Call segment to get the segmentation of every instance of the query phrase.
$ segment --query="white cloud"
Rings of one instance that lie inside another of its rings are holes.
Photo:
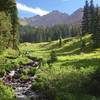
[[[50,12],[40,9],[39,7],[35,8],[28,7],[27,5],[19,3],[20,2],[17,2],[17,6],[18,10],[20,10],[33,13],[41,16],[48,14]]]

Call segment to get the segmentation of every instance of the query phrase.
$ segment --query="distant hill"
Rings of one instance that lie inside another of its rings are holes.
[[[23,25],[27,25],[37,27],[43,26],[44,27],[50,27],[55,25],[66,24],[71,25],[69,24],[73,25],[76,24],[74,25],[79,24],[80,24],[82,17],[83,13],[82,8],[80,8],[73,13],[74,14],[68,15],[67,13],[63,13],[55,10],[56,11],[53,11],[48,14],[43,16],[39,16],[39,15],[29,18],[20,19],[20,24]]]

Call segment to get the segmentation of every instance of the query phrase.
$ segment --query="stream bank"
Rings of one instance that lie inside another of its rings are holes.
[[[31,89],[32,85],[32,83],[35,79],[37,76],[35,74],[34,70],[33,71],[33,72],[32,74],[32,69],[34,69],[36,69],[37,70],[39,66],[39,62],[35,61],[31,61],[33,62],[30,62],[26,64],[20,65],[20,66],[15,68],[9,72],[8,72],[3,76],[2,80],[5,85],[8,85],[12,87],[13,88],[16,100],[42,100],[40,99],[39,99],[39,95]],[[21,75],[23,74],[22,73],[26,73],[25,74],[27,73],[24,71],[28,71],[27,75],[24,76],[24,74],[23,76]],[[21,77],[22,76],[22,79]]]

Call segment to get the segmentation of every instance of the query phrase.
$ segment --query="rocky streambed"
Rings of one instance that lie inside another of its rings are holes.
[[[32,85],[32,83],[36,77],[35,73],[34,75],[27,74],[27,79],[21,79],[19,76],[20,72],[24,69],[24,70],[28,69],[26,70],[30,70],[35,67],[36,68],[38,68],[39,64],[39,62],[35,61],[33,61],[27,64],[21,65],[21,66],[16,68],[12,70],[4,76],[2,80],[3,80],[4,84],[9,85],[13,88],[15,95],[16,100],[41,100],[37,98],[40,97],[31,89]]]

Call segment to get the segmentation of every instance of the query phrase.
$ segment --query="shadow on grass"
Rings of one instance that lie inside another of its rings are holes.
[[[44,47],[44,48],[49,45],[53,43],[52,42],[48,42],[40,46],[43,47]]]
[[[80,48],[77,48],[73,50],[68,52],[61,52],[59,53],[58,51],[57,55],[60,56],[70,55],[75,54],[80,54]]]
[[[40,46],[41,48],[45,48],[45,50],[50,50],[59,48],[59,46],[57,42],[52,42],[54,41],[50,42],[49,42]]]
[[[81,52],[81,48],[80,41],[78,41],[71,44],[72,45],[65,46],[62,48],[58,50],[57,49],[58,55],[66,55],[79,54],[82,52],[86,53],[90,53],[90,52],[94,51],[94,50],[89,42],[86,46],[86,48],[85,46]]]
[[[89,66],[93,67],[91,66],[96,67],[100,66],[100,58],[94,58],[92,59],[76,60],[68,61],[67,61],[62,64],[62,66],[72,66],[77,68],[84,67],[89,67]]]

